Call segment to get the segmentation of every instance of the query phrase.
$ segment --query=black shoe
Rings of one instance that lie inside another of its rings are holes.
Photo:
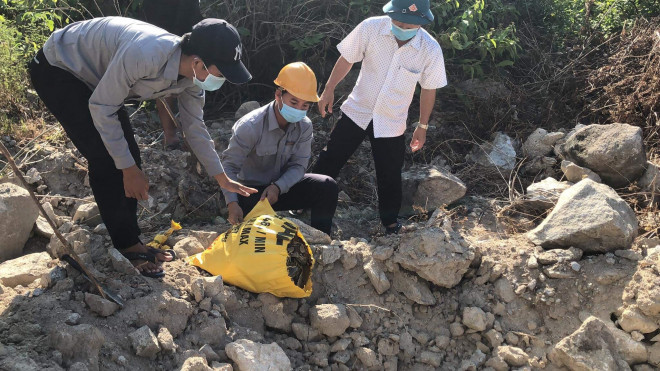
[[[397,222],[395,226],[385,227],[385,234],[388,235],[395,234],[399,234],[402,228],[402,224],[398,222]]]

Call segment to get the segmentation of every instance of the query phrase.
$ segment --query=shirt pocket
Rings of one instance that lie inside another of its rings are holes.
[[[410,70],[404,67],[400,66],[398,70],[396,75],[395,82],[393,85],[393,90],[401,94],[401,97],[405,97],[410,96],[411,98],[414,93],[416,85],[419,81],[421,76],[421,72]]]

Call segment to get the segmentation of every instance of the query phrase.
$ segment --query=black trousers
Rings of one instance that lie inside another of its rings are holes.
[[[125,249],[140,242],[139,238],[140,232],[137,220],[137,199],[125,197],[122,171],[117,169],[94,124],[89,108],[89,100],[93,92],[88,86],[69,72],[49,64],[41,49],[28,66],[31,79],[34,88],[45,105],[60,123],[76,148],[88,161],[89,181],[102,218],[112,239],[113,245],[118,249]],[[123,108],[118,111],[118,117],[131,153],[138,167],[142,165],[140,155],[127,112]]]
[[[385,138],[374,138],[373,123],[372,121],[365,131],[361,128],[347,116],[343,114],[331,132],[330,138],[326,146],[319,155],[318,160],[313,170],[314,173],[323,174],[336,178],[341,169],[356,150],[367,135],[371,144],[373,158],[376,170],[379,212],[382,224],[386,226],[396,223],[402,200],[402,187],[401,172],[403,165],[405,150],[404,136]]]
[[[338,194],[338,188],[334,179],[328,176],[309,173],[304,175],[302,180],[289,189],[287,193],[280,195],[277,202],[273,205],[273,209],[277,211],[288,210],[311,209],[311,226],[329,235],[331,231],[333,217],[337,206]],[[256,204],[260,199],[261,195],[268,186],[255,186],[260,191],[247,197],[239,196],[239,204],[246,215]]]

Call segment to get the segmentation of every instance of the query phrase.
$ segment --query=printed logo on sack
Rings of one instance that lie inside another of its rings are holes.
[[[417,6],[413,3],[408,9],[412,12],[416,12],[418,10]]]
[[[242,44],[238,44],[235,49],[236,53],[235,54],[234,60],[237,61],[238,61],[241,59],[242,51]]]

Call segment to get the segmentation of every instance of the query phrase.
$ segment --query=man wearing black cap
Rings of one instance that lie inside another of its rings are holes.
[[[159,277],[164,275],[160,262],[172,260],[172,254],[149,248],[142,244],[136,216],[137,200],[148,200],[149,183],[141,168],[140,154],[124,104],[124,100],[147,100],[170,96],[178,97],[181,124],[192,150],[208,172],[222,188],[246,196],[257,191],[230,180],[225,174],[218,155],[203,120],[204,90],[217,90],[226,80],[239,85],[250,80],[251,76],[241,61],[242,47],[238,31],[224,20],[206,19],[195,25],[192,31],[181,38],[152,25],[132,19],[117,17],[105,17],[74,23],[54,32],[28,66],[34,88],[47,107],[59,121],[74,145],[87,160],[90,184],[102,217],[115,247],[134,263],[144,276]]]

